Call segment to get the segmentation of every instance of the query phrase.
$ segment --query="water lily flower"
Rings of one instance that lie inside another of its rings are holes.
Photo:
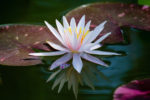
[[[89,54],[98,55],[120,55],[117,53],[109,52],[97,50],[95,50],[101,47],[101,46],[100,42],[107,38],[111,33],[111,32],[104,35],[95,41],[94,41],[104,28],[106,21],[105,21],[99,25],[93,30],[91,32],[90,28],[89,30],[91,21],[88,21],[85,25],[85,14],[80,20],[78,24],[76,24],[75,18],[71,18],[70,25],[68,22],[65,16],[63,16],[63,25],[57,20],[56,19],[57,30],[46,21],[45,22],[45,23],[54,36],[55,36],[62,45],[62,46],[49,41],[46,42],[53,48],[57,50],[58,51],[49,52],[35,53],[31,53],[28,55],[37,56],[50,56],[65,55],[54,61],[50,67],[50,70],[52,70],[63,64],[67,63],[68,61],[72,59],[72,64],[75,70],[80,73],[82,69],[83,65],[82,59],[104,66],[109,66],[101,60]]]

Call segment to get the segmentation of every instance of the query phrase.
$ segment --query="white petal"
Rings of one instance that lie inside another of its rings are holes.
[[[73,33],[72,36],[73,36],[72,41],[72,46],[75,51],[78,45],[78,42],[76,33]]]
[[[88,49],[91,48],[93,46],[90,42],[89,44],[82,45],[79,50],[79,52],[82,52],[86,50],[90,50]]]
[[[83,15],[78,24],[77,28],[77,32],[78,34],[81,27],[82,30],[83,31],[85,23],[85,15]]]
[[[64,28],[58,20],[56,20],[56,22],[57,28],[63,40],[64,40]]]
[[[89,44],[82,45],[80,49],[79,50],[80,52],[85,51],[87,51],[99,48],[100,47],[102,46],[99,44],[91,43],[87,43]]]
[[[72,61],[73,66],[78,73],[80,73],[82,69],[83,65],[80,55],[81,54],[73,54],[73,63]]]
[[[99,55],[121,55],[118,53],[111,52],[103,51],[96,50],[92,51],[85,51],[86,53]]]
[[[86,36],[83,42],[84,44],[85,42],[89,43],[96,39],[96,38],[104,28],[104,26],[107,21],[105,21],[99,25],[92,31]]]
[[[72,34],[69,34],[71,33],[67,30],[66,29],[65,36],[66,41],[69,41],[67,42],[72,43],[72,38],[73,38]]]
[[[65,35],[67,43],[69,42],[71,46],[71,48],[74,48],[74,45],[76,45],[76,40],[78,39],[75,38],[76,32],[75,34],[76,25],[74,17],[73,19],[72,17],[69,28],[65,30]]]
[[[36,56],[54,56],[61,55],[67,53],[64,51],[57,51],[53,52],[49,52],[45,53],[47,52],[39,53],[29,53],[29,55]]]
[[[68,21],[67,20],[65,16],[63,16],[63,24],[65,29],[68,29],[69,27]]]
[[[65,48],[64,48],[61,46],[49,41],[46,41],[51,47],[57,50],[69,52],[69,50],[68,50]]]
[[[59,65],[63,64],[67,62],[72,58],[72,54],[69,53],[65,55],[58,59],[51,65],[50,70],[52,70],[59,66]]]
[[[93,46],[90,48],[90,50],[94,50],[99,48],[103,45],[99,44],[97,44]]]
[[[92,21],[88,21],[88,22],[85,27],[85,32],[89,30],[91,22]]]
[[[71,34],[71,39],[72,47],[75,49],[77,45],[77,40],[76,27],[76,23],[74,18],[75,17],[71,18],[70,24],[72,35]]]
[[[83,35],[83,31],[81,31],[81,33],[78,38],[77,41],[77,45],[81,44],[81,40]]]
[[[108,33],[104,35],[94,42],[95,43],[99,43],[108,37],[111,33],[110,31],[109,33]]]
[[[101,23],[100,25],[96,27],[93,31],[93,34],[90,35],[90,38],[89,42],[91,42],[96,39],[96,38],[101,32],[104,28],[104,26],[101,26]]]
[[[95,57],[85,53],[84,52],[81,56],[83,59],[84,57],[84,59],[97,64],[108,67],[108,65],[101,60]]]
[[[89,39],[90,40],[91,40],[91,36],[92,38],[94,34],[93,31],[90,31],[86,36],[83,41],[82,45],[85,45],[86,43],[90,43]],[[93,35],[92,35],[92,34],[93,34]]]
[[[71,18],[70,24],[72,31],[75,31],[76,27],[76,23],[74,18],[75,17]]]
[[[64,44],[62,39],[59,34],[55,29],[56,28],[54,28],[46,21],[44,21],[47,26],[49,29],[58,40],[63,44]]]

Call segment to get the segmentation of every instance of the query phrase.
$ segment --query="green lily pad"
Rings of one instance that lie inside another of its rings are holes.
[[[86,21],[90,20],[92,21],[91,28],[91,29],[95,27],[102,22],[106,20],[108,21],[108,22],[105,27],[101,35],[102,35],[108,32],[112,32],[112,35],[107,38],[104,42],[109,43],[123,42],[123,37],[121,32],[120,31],[120,27],[124,26],[128,26],[131,27],[145,30],[150,31],[150,9],[148,6],[147,9],[143,9],[144,6],[140,6],[135,4],[131,4],[115,3],[95,3],[91,4],[83,5],[75,9],[74,9],[68,13],[66,15],[67,18],[70,19],[73,17],[74,17],[79,20],[82,17],[80,16],[86,15]]]
[[[55,40],[55,38],[46,27],[42,26],[28,25],[6,25],[4,26],[0,26],[0,64],[4,65],[19,66],[26,66],[31,65],[40,64],[41,62],[40,58],[36,57],[32,57],[28,55],[31,51],[32,52],[34,51],[31,49],[35,48],[47,50],[51,50],[42,44],[47,40]],[[29,59],[31,60],[28,60]]]

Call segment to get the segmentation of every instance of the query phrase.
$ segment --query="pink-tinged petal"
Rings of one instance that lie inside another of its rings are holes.
[[[77,48],[77,40],[76,27],[76,23],[74,18],[72,18],[70,22],[71,34],[70,38],[71,37],[70,39],[72,47],[74,50]]]
[[[70,59],[71,61],[72,56],[73,55],[69,53],[67,54],[66,54],[60,58],[55,61],[50,67],[50,70],[52,70],[61,65],[69,61]]]
[[[73,38],[72,39],[72,48],[75,50],[77,50],[78,44],[77,36],[75,32],[73,35],[72,33]]]
[[[114,97],[113,95],[114,99],[112,100],[150,100],[150,79],[146,79],[142,80],[136,80],[132,81],[129,83],[125,85],[123,85],[116,89],[114,93]]]
[[[84,52],[81,56],[82,58],[91,62],[104,66],[108,67],[108,65],[101,60],[95,57],[85,53]]]
[[[81,54],[73,54],[73,63],[72,61],[73,66],[78,73],[80,73],[82,69],[83,65],[80,55]]]
[[[54,28],[46,21],[44,21],[46,25],[56,38],[63,44],[64,44],[62,39],[58,32],[54,29],[56,28]]]
[[[53,52],[49,52],[45,53],[47,52],[35,53],[29,53],[29,55],[34,56],[54,56],[61,55],[67,53],[64,51],[57,51]]]
[[[65,40],[67,48],[72,49],[72,47],[68,33],[66,33],[65,36]]]
[[[96,50],[92,51],[85,51],[86,53],[98,55],[121,55],[118,53],[111,52],[103,51]]]
[[[85,24],[85,15],[83,15],[78,24],[77,28],[77,32],[78,34],[81,27],[82,30],[83,31]]]
[[[70,33],[67,29],[65,33],[65,40],[67,45],[69,43],[71,46],[72,48],[72,44],[73,40],[71,39],[73,39],[73,35],[71,34]]]
[[[69,52],[70,51],[65,48],[52,42],[48,41],[46,42],[53,48],[57,50]]]
[[[63,16],[63,24],[65,29],[68,29],[69,27],[68,21],[67,20],[65,16]]]
[[[96,42],[96,44],[101,42],[108,37],[111,33],[110,31],[109,33],[108,33],[104,35],[94,42],[95,44]]]

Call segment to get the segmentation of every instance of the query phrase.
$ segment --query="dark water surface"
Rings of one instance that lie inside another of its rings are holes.
[[[125,37],[125,41],[123,44],[109,45],[105,46],[104,50],[112,49],[114,51],[120,51],[126,54],[123,56],[108,57],[103,59],[112,63],[109,68],[102,68],[98,66],[99,70],[103,72],[111,81],[109,82],[99,77],[99,81],[95,84],[96,90],[94,91],[87,87],[80,87],[79,95],[78,96],[78,100],[112,100],[113,93],[116,88],[121,85],[136,79],[141,79],[150,77],[150,63],[149,59],[150,53],[150,32],[148,32],[131,28],[122,28]],[[0,100],[66,100],[75,99],[72,91],[68,91],[66,87],[62,90],[60,94],[57,94],[57,88],[52,92],[51,87],[52,83],[47,83],[45,82],[48,77],[51,73],[46,70],[48,65],[37,65],[39,66],[23,67],[18,67],[0,66],[0,71],[3,83],[0,86]],[[56,18],[60,19],[62,15],[66,13],[70,10],[82,4],[91,2],[96,1],[100,1],[98,0],[41,0],[15,0],[11,1],[7,0],[0,4],[2,8],[3,12],[1,12],[0,20],[0,24],[17,23],[39,24],[43,24],[43,20],[47,20],[51,23],[54,24]],[[114,1],[129,2],[136,3],[136,0],[100,0],[103,1]],[[2,5],[5,4],[5,8],[4,5]]]

